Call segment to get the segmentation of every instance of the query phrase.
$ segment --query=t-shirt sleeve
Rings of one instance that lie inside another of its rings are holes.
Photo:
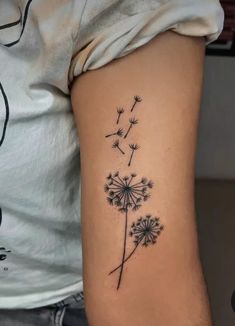
[[[114,59],[127,55],[137,48],[145,44],[158,34],[167,30],[171,30],[183,35],[194,36],[204,36],[207,44],[217,39],[223,28],[224,14],[223,10],[218,0],[162,0],[158,1],[152,0],[87,0],[80,22],[76,37],[74,39],[74,50],[69,72],[69,81],[71,82],[73,78],[88,70],[96,69],[108,63]]]

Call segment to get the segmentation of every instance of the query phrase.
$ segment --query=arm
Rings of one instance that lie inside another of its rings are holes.
[[[204,50],[203,39],[180,36],[172,32],[166,32],[155,38],[146,45],[127,56],[114,61],[98,70],[88,72],[77,79],[72,88],[72,103],[78,130],[81,148],[82,190],[82,215],[85,295],[87,315],[91,326],[149,325],[182,326],[211,325],[207,296],[199,258],[195,221],[194,200],[194,164],[198,116],[201,92]],[[116,132],[118,128],[123,128],[123,134],[105,137]],[[124,113],[116,112],[116,107],[124,107]],[[132,99],[136,94],[142,99]],[[128,180],[122,180],[123,176],[129,176]],[[134,117],[138,122],[130,121]],[[116,123],[120,113],[120,121]],[[130,126],[129,134],[125,136]],[[118,170],[119,175],[114,174]]]

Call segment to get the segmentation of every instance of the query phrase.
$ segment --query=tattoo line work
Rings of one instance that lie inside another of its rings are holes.
[[[147,247],[152,244],[152,245],[156,243],[159,236],[164,228],[164,226],[160,224],[160,220],[158,217],[154,217],[149,214],[144,217],[142,217],[138,218],[137,222],[133,222],[131,226],[131,230],[129,231],[129,235],[130,237],[134,237],[133,244],[134,242],[134,247],[130,253],[128,254],[123,263],[126,263],[132,256],[135,252],[137,248],[141,243],[143,247]],[[121,263],[119,266],[112,270],[109,274],[110,275],[116,271],[121,268]]]
[[[127,228],[128,222],[128,214],[129,210],[135,211],[139,209],[142,205],[143,201],[147,201],[150,197],[148,190],[153,187],[153,182],[146,178],[142,178],[139,182],[134,183],[134,179],[138,176],[134,173],[129,176],[120,177],[118,172],[114,173],[110,173],[107,178],[107,182],[104,187],[104,191],[108,194],[107,199],[108,203],[113,206],[116,206],[120,212],[125,214],[124,240],[121,266],[120,267],[120,272],[118,282],[117,289],[119,289],[121,283],[123,271],[124,263],[126,256]]]
[[[117,208],[119,212],[124,214],[125,217],[124,222],[124,239],[121,263],[108,274],[110,275],[119,270],[119,275],[117,285],[117,290],[119,289],[122,281],[124,266],[128,260],[132,257],[136,250],[141,245],[145,247],[156,244],[157,240],[164,228],[164,226],[160,224],[160,219],[149,214],[138,218],[137,221],[133,222],[128,233],[128,224],[129,212],[131,211],[136,212],[150,197],[149,191],[153,186],[153,182],[144,177],[135,182],[134,181],[137,176],[134,172],[127,176],[121,177],[119,172],[108,174],[104,190],[107,194],[107,202],[112,206]],[[134,125],[138,124],[138,120],[134,117],[130,117],[129,122],[130,124],[124,136],[123,135],[123,129],[119,128],[116,132],[107,135],[104,137],[119,136],[125,139]],[[141,147],[137,144],[128,144],[131,151],[128,166],[130,167],[134,156],[134,152]],[[120,142],[117,138],[112,145],[112,149],[118,149],[121,154],[125,154],[124,150],[120,146]],[[133,240],[134,248],[127,254],[127,238],[128,234]],[[121,115],[125,112],[122,107],[117,107],[117,117],[116,124],[119,124]],[[142,101],[141,97],[136,95],[134,98],[134,102],[130,110],[132,112],[137,104]]]
[[[134,118],[130,118],[129,121],[130,124],[128,129],[124,137],[125,139],[127,137],[130,131],[133,126],[134,125],[138,124],[138,120],[133,117]]]
[[[122,107],[118,107],[120,108],[117,108],[118,117],[117,118],[116,124],[119,124],[120,116],[124,113],[124,109]]]
[[[138,144],[129,144],[130,149],[132,150],[130,158],[128,164],[129,167],[131,164],[134,152],[135,151],[139,149],[140,148]]]
[[[135,97],[134,95],[134,102],[130,111],[132,112],[134,109],[137,103],[138,103],[142,101],[141,97],[140,97],[136,95]]]
[[[116,136],[116,135],[120,137],[124,136],[123,135],[123,129],[121,128],[119,128],[116,132],[109,134],[105,136],[107,138],[111,136]]]
[[[128,135],[133,126],[134,125],[138,123],[138,120],[134,118],[136,117],[131,117],[129,120],[129,126],[124,136],[124,138],[127,138]],[[133,155],[135,150],[136,150],[140,147],[136,144],[137,145],[131,144],[129,144],[131,151],[130,157],[128,162],[128,166],[130,166],[132,161]],[[105,136],[107,138],[114,136],[123,137],[124,131],[123,133],[123,128],[119,128],[116,132],[110,133]],[[121,148],[119,140],[115,140],[112,145],[113,150],[114,149],[118,149],[120,153],[124,155],[125,153],[125,151]],[[125,111],[123,107],[117,107],[116,111],[117,113],[116,125],[117,124],[119,124],[121,115],[125,112]],[[137,103],[141,102],[142,100],[140,96],[135,95],[133,98],[134,99],[134,103],[133,103],[131,108],[130,111],[134,111],[133,110]]]
[[[124,156],[125,152],[120,148],[119,144],[119,140],[117,138],[116,142],[115,140],[112,146],[112,148],[117,148]]]

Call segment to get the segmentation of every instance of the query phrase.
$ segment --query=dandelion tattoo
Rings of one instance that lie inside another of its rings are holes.
[[[119,128],[116,132],[109,134],[105,136],[107,138],[111,136],[116,136],[116,135],[120,137],[124,136],[123,135],[123,129],[121,128]]]
[[[117,148],[124,156],[125,152],[120,148],[119,144],[119,140],[117,138],[116,142],[115,140],[112,146],[112,148],[116,149],[114,148]]]
[[[141,245],[145,247],[148,247],[149,245],[153,245],[157,243],[157,240],[161,233],[164,229],[164,226],[160,224],[160,219],[157,217],[153,217],[153,216],[149,214],[144,217],[142,217],[138,218],[137,222],[133,222],[131,226],[131,229],[129,233],[129,236],[133,238],[134,247],[130,253],[128,254],[123,263],[126,263],[132,256],[135,252],[137,248]],[[109,274],[109,275],[121,268],[121,264],[119,266],[112,270]]]
[[[138,120],[136,119],[134,118],[136,117],[133,117],[129,119],[129,123],[130,123],[129,127],[124,137],[125,139],[127,137],[130,131],[133,126],[134,125],[138,124]]]
[[[115,272],[118,272],[117,291],[120,287],[123,277],[124,266],[134,254],[139,247],[147,247],[156,244],[157,240],[164,228],[161,224],[159,218],[149,214],[139,217],[136,221],[132,223],[128,233],[129,217],[130,213],[134,214],[150,197],[150,191],[153,187],[153,182],[145,177],[139,179],[135,173],[132,173],[127,176],[121,176],[118,172],[108,174],[104,190],[107,195],[107,203],[117,209],[124,217],[124,232],[123,247],[120,261],[117,267],[110,271],[109,276]],[[123,145],[125,145],[125,140],[129,134],[134,125],[138,124],[138,120],[134,117],[129,118],[129,126],[124,135],[122,127],[116,131],[105,136],[106,137],[116,136],[124,138],[120,147],[120,140],[116,139],[112,144],[112,148],[116,149],[124,155],[127,152],[123,150]],[[135,143],[129,143],[130,153],[128,164],[129,168],[133,162],[134,153],[141,147]],[[130,110],[132,112],[138,103],[142,101],[141,97],[137,95],[133,97],[134,101]],[[117,115],[116,124],[119,124],[121,116],[124,112],[123,107],[117,107]],[[127,253],[127,244],[128,240],[133,239],[132,249]]]
[[[113,173],[115,174],[110,173],[107,178],[107,182],[104,187],[104,190],[107,194],[107,200],[110,205],[116,207],[120,212],[125,214],[124,239],[123,251],[122,255],[122,259],[120,267],[119,279],[118,280],[117,289],[119,289],[121,283],[123,271],[124,264],[126,257],[127,229],[128,221],[128,213],[130,210],[135,211],[139,209],[142,206],[143,202],[148,200],[150,196],[149,189],[153,187],[152,181],[146,178],[142,178],[139,182],[134,182],[134,179],[138,176],[134,173],[132,173],[128,176],[120,177],[119,172]]]
[[[137,103],[141,102],[142,101],[141,97],[140,97],[136,95],[135,97],[134,95],[134,102],[132,106],[130,111],[132,112],[134,109]]]
[[[135,144],[129,144],[129,146],[131,149],[132,150],[130,158],[128,164],[129,167],[131,164],[134,152],[139,149],[139,145]]]
[[[121,116],[124,112],[124,109],[122,107],[120,108],[121,107],[117,108],[117,111],[118,115],[116,123],[118,124]]]

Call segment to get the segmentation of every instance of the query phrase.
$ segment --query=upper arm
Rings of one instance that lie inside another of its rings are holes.
[[[199,38],[184,37],[167,31],[130,55],[114,61],[98,70],[88,72],[77,79],[72,88],[72,103],[78,130],[81,152],[82,190],[82,217],[85,297],[90,325],[157,325],[187,325],[186,319],[193,320],[194,315],[207,325],[208,320],[206,300],[198,254],[193,195],[195,146],[202,80],[204,49],[203,40]],[[117,125],[117,107],[124,108]],[[135,94],[141,97],[131,112]],[[126,136],[132,117],[137,121]],[[108,134],[115,133],[121,127],[123,134],[107,137]],[[114,268],[119,266],[124,260],[124,264],[113,273],[109,274]],[[132,163],[128,164],[133,150]],[[154,183],[147,183],[144,177]],[[133,148],[132,144],[139,146]]]

